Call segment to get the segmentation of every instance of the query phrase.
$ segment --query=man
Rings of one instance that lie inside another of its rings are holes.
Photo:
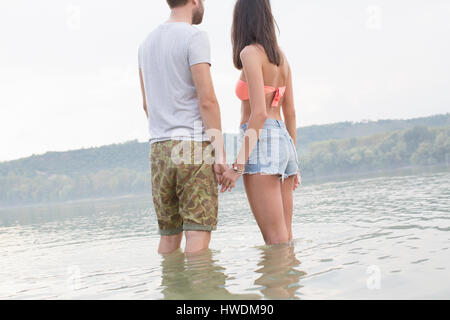
[[[210,48],[207,34],[193,26],[202,23],[204,11],[203,0],[167,0],[171,13],[169,20],[156,28],[146,39],[139,48],[139,69],[144,107],[149,123],[151,149],[150,156],[153,200],[161,236],[158,252],[163,255],[179,249],[184,230],[186,238],[185,253],[191,253],[207,249],[211,238],[211,231],[216,229],[218,209],[218,186],[223,172],[227,169],[221,127],[220,111],[213,86],[210,71]],[[214,145],[215,156],[212,160],[203,158]],[[184,161],[179,162],[178,153],[182,148]]]

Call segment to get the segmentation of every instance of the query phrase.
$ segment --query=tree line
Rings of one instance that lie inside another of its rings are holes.
[[[85,150],[85,159],[76,152],[77,158],[70,157],[71,152],[58,155],[59,159],[47,162],[38,157],[39,161],[33,161],[33,157],[7,163],[0,165],[0,206],[39,203],[114,196],[129,194],[149,193],[151,188],[148,155],[148,145],[135,142],[126,144]],[[414,166],[450,165],[450,126],[437,127],[416,126],[407,130],[384,133],[361,137],[313,142],[305,148],[299,148],[299,157],[303,180],[334,175],[362,173]],[[131,164],[123,160],[123,150],[128,151],[127,157],[131,155],[135,162]],[[56,153],[46,157],[57,157]],[[103,166],[102,162],[107,162],[108,166]],[[297,139],[303,139],[301,135]]]

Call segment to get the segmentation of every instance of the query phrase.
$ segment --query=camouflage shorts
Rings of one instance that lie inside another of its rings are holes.
[[[212,167],[214,153],[210,142],[176,141],[165,141],[152,144],[150,153],[151,169],[152,191],[154,205],[158,220],[160,235],[174,235],[184,231],[211,231],[216,229],[218,212],[218,184]],[[183,150],[180,154],[185,161],[181,162],[177,157],[176,162],[172,157],[174,148]],[[202,159],[202,154],[209,154],[209,158]]]

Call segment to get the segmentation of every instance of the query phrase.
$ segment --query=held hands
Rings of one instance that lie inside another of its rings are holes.
[[[234,188],[236,183],[242,174],[236,172],[233,168],[229,168],[222,176],[222,184],[221,192],[230,191]]]
[[[237,172],[232,168],[225,164],[215,164],[214,167],[214,171],[218,182],[221,186],[221,190],[220,192],[230,191],[234,188],[236,183],[242,174],[238,172]]]
[[[225,164],[214,164],[214,172],[216,176],[218,182],[221,187],[221,194],[227,191],[231,191],[235,186],[237,181],[241,177],[242,173],[236,171],[232,168]],[[298,187],[302,185],[302,179],[300,170],[299,169],[294,178],[293,190],[295,191]]]
[[[215,175],[219,185],[222,185],[223,174],[229,169],[229,166],[226,164],[219,164],[215,163],[213,167]]]

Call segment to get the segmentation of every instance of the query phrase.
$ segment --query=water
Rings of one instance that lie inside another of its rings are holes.
[[[450,172],[439,172],[323,183],[303,187],[295,193],[294,242],[292,246],[265,247],[242,189],[221,196],[219,228],[212,236],[211,251],[198,255],[187,256],[179,252],[163,258],[156,254],[158,238],[150,196],[0,211],[0,299],[348,299],[450,299]]]

